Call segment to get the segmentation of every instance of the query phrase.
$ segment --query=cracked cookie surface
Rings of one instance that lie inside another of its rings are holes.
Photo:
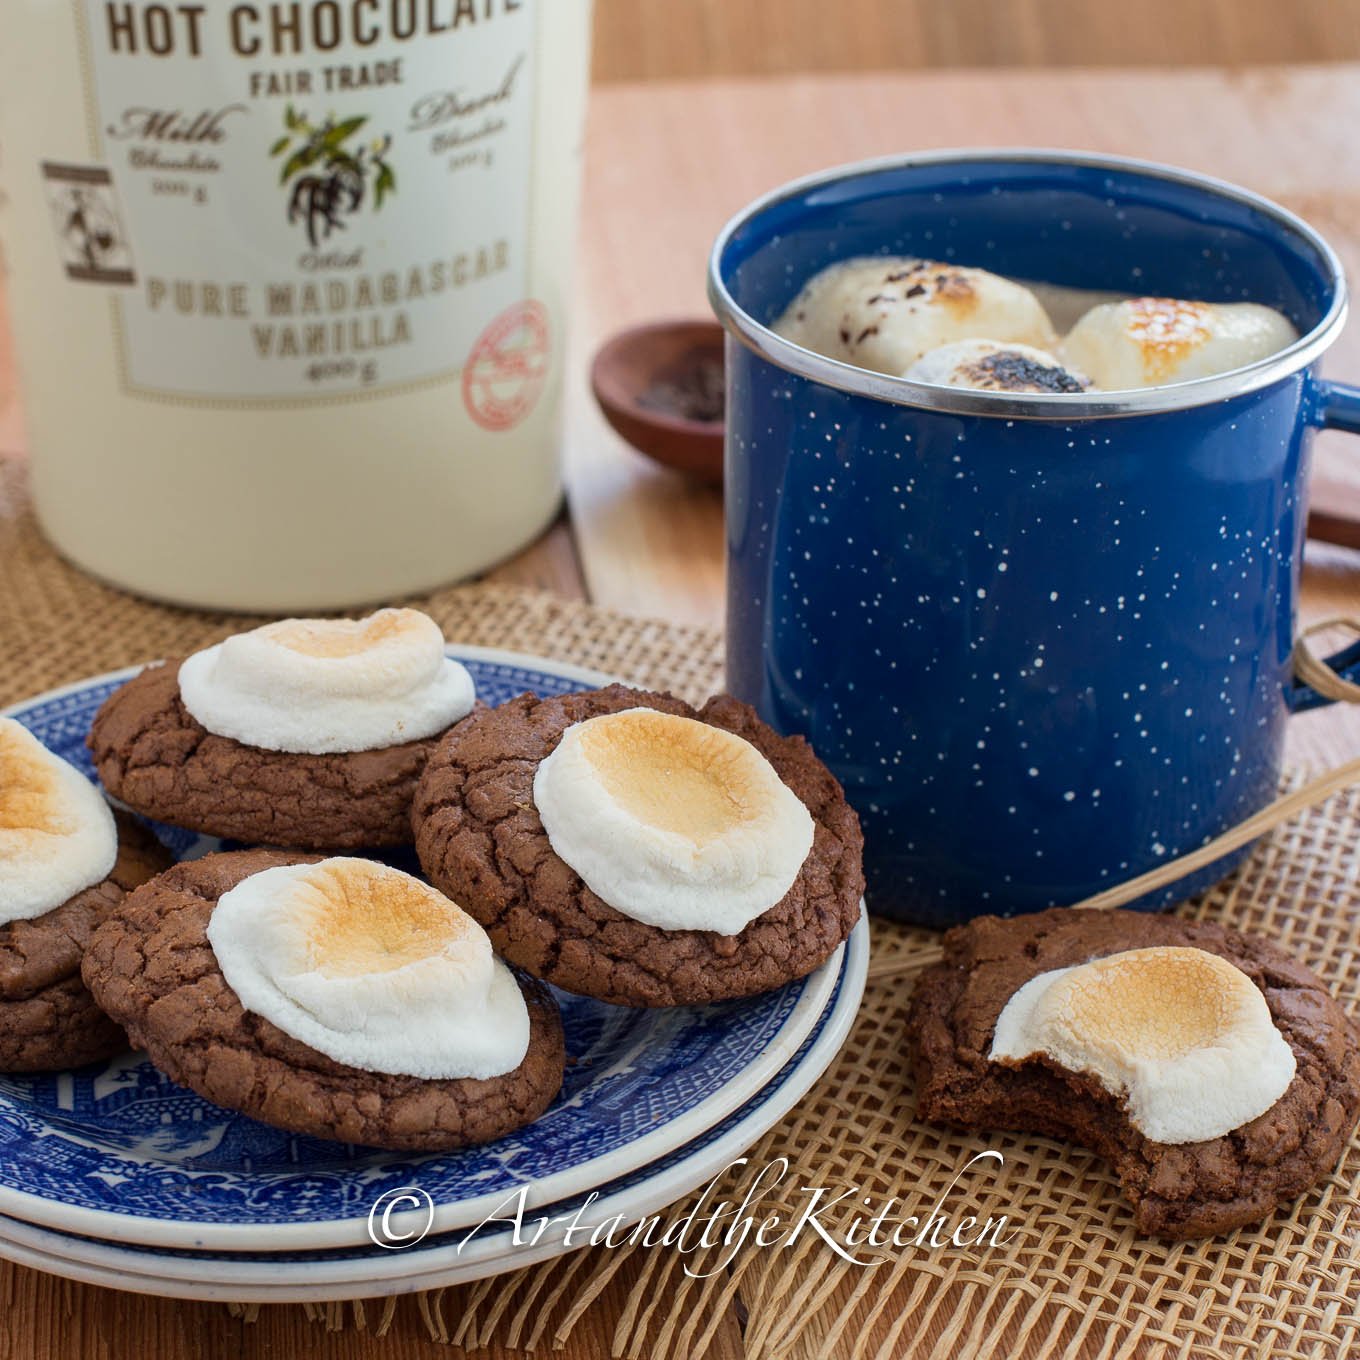
[[[530,1042],[525,1058],[515,1070],[496,1078],[435,1080],[367,1071],[338,1063],[290,1036],[259,1015],[246,1011],[222,974],[205,931],[218,898],[250,874],[278,865],[313,862],[319,857],[264,850],[219,853],[176,865],[129,896],[118,915],[97,930],[84,958],[83,977],[100,1004],[168,1077],[220,1105],[299,1134],[406,1151],[439,1151],[490,1141],[534,1121],[560,1090],[564,1069],[563,1031],[556,1004],[547,989],[527,978],[520,981],[530,1015]]]
[[[179,658],[147,668],[112,694],[97,712],[88,741],[101,782],[112,795],[153,819],[219,837],[307,850],[359,849],[411,843],[410,806],[416,783],[438,736],[370,751],[314,755],[265,750],[208,732],[183,706],[178,683]]]
[[[1299,1196],[1335,1166],[1360,1116],[1360,1034],[1317,977],[1271,941],[1210,922],[1129,911],[1097,912],[1059,908],[1007,920],[982,916],[944,936],[944,960],[923,972],[913,995],[908,1024],[921,1118],[972,1128],[1030,1131],[1080,1143],[1110,1162],[1130,1203],[1139,1232],[1171,1239],[1212,1236],[1258,1220]],[[1296,1075],[1282,1097],[1266,1113],[1217,1139],[1176,1145],[1153,1142],[1131,1124],[1122,1102],[1090,1077],[1063,1070],[1039,1057],[1011,1067],[988,1060],[997,1018],[1012,994],[1035,975],[1121,951],[1155,945],[1189,945],[1217,954],[1237,966],[1260,988],[1275,1024],[1296,1055]]]
[[[617,686],[543,700],[531,694],[471,715],[441,740],[418,787],[413,812],[417,851],[427,877],[486,927],[497,952],[526,971],[573,992],[632,1007],[698,1004],[768,991],[812,971],[829,957],[858,922],[863,885],[860,826],[839,785],[801,737],[782,737],[760,721],[750,707],[726,695],[711,699],[699,711],[672,696]],[[638,706],[699,720],[743,737],[759,750],[808,809],[814,821],[814,844],[789,894],[734,936],[691,930],[668,931],[639,922],[607,905],[552,849],[533,801],[534,773],[570,724]]]
[[[118,837],[118,854],[110,875],[41,916],[0,925],[0,1071],[41,1071],[80,1066],[110,1056],[128,1046],[123,1032],[99,1008],[80,978],[81,959],[96,928],[118,909],[126,894],[167,867],[172,858],[151,833],[126,812],[114,811]]]

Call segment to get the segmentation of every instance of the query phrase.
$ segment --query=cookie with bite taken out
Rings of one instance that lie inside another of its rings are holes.
[[[921,1118],[970,1128],[1032,1131],[1075,1142],[1094,1150],[1113,1167],[1141,1233],[1172,1239],[1215,1235],[1260,1219],[1303,1194],[1335,1166],[1360,1116],[1360,1034],[1317,977],[1273,942],[1217,923],[1124,910],[1103,912],[1057,908],[1008,920],[983,916],[945,934],[943,961],[922,973],[913,995],[908,1026]]]

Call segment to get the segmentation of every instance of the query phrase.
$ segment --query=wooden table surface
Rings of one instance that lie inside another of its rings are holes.
[[[953,4],[930,0],[743,0],[595,0],[594,77],[601,82],[723,76],[782,75],[797,71],[914,70],[1110,66],[1183,68],[1210,63],[1238,67],[1266,63],[1360,60],[1360,2],[1356,0],[1288,0],[1286,23],[1278,0],[1138,0],[1136,24],[1125,6],[1080,0],[976,0]]]
[[[1357,278],[1360,267],[1360,66],[1219,71],[1048,71],[839,76],[612,87],[595,90],[590,114],[578,297],[570,363],[565,448],[567,503],[563,517],[540,541],[492,574],[492,579],[533,585],[624,610],[719,627],[723,616],[721,496],[650,465],[613,436],[594,409],[584,380],[590,354],[606,333],[637,320],[706,314],[702,281],[708,246],[723,221],[751,198],[785,179],[842,161],[917,148],[953,145],[1050,145],[1116,152],[1170,161],[1243,183],[1302,212],[1328,234]],[[294,1307],[269,1307],[249,1326],[217,1306],[147,1300],[80,1286],[9,1266],[0,1269],[0,1353],[15,1360],[43,1356],[112,1357],[315,1354],[340,1358],[448,1356],[449,1350],[429,1341],[414,1305],[405,1302],[385,1340],[355,1331],[329,1335]],[[1300,612],[1305,619],[1360,610],[1360,555],[1310,544]],[[1296,719],[1291,740],[1294,757],[1328,765],[1360,752],[1360,713],[1333,710]],[[562,1353],[575,1358],[608,1355],[611,1318],[629,1272],[623,1271]],[[0,453],[22,450],[21,415],[0,314]],[[1321,477],[1360,488],[1360,448],[1329,434],[1319,444]],[[1332,374],[1360,376],[1360,324],[1353,323],[1327,363]],[[728,1360],[741,1354],[737,1308],[711,1353]]]

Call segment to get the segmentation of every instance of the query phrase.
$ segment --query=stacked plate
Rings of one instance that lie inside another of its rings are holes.
[[[774,993],[719,1005],[650,1011],[621,1008],[559,992],[569,1059],[560,1097],[535,1124],[499,1142],[436,1157],[393,1154],[289,1135],[213,1105],[168,1081],[139,1053],[68,1073],[0,1077],[0,1257],[83,1281],[175,1297],[276,1302],[384,1295],[467,1281],[521,1267],[589,1243],[591,1227],[622,1227],[660,1212],[680,1196],[710,1181],[738,1158],[795,1103],[838,1053],[858,1007],[869,954],[864,920],[844,946],[815,973]],[[472,671],[480,698],[494,705],[528,689],[548,696],[609,683],[610,677],[536,658],[458,646],[449,650]],[[90,772],[83,741],[98,704],[132,672],[105,675],[9,709],[51,749]],[[205,853],[218,843],[169,828],[157,831],[181,858]]]

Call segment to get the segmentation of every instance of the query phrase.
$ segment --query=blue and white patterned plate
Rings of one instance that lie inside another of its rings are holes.
[[[763,996],[711,1006],[648,1011],[616,1007],[560,992],[569,1063],[562,1093],[535,1125],[490,1145],[435,1157],[388,1153],[287,1134],[215,1106],[167,1080],[139,1053],[70,1073],[0,1076],[0,1212],[54,1229],[139,1245],[217,1251],[292,1251],[342,1248],[367,1243],[367,1211],[384,1192],[415,1184],[431,1196],[436,1233],[478,1223],[513,1191],[526,1185],[528,1207],[550,1204],[631,1172],[682,1147],[749,1100],[791,1059],[829,1005],[842,964],[842,951],[810,977]],[[84,740],[96,708],[135,668],[51,692],[7,710],[53,750],[92,774]],[[481,699],[496,705],[528,689],[549,696],[609,683],[610,677],[543,659],[455,645],[448,650],[471,670]],[[179,857],[205,853],[216,842],[159,825],[156,832]]]
[[[121,1245],[67,1234],[0,1217],[0,1257],[89,1283],[172,1297],[258,1302],[291,1302],[387,1295],[461,1283],[536,1263],[586,1243],[592,1226],[615,1225],[617,1233],[719,1175],[795,1104],[837,1055],[853,1022],[863,990],[869,953],[867,925],[862,921],[848,942],[830,1003],[791,1061],[752,1099],[684,1147],[638,1171],[599,1187],[592,1202],[576,1197],[525,1216],[525,1234],[517,1245],[512,1227],[496,1226],[426,1238],[405,1249],[377,1248],[305,1253],[204,1253]],[[553,1224],[537,1236],[537,1214],[551,1215]],[[756,1167],[747,1170],[745,1186],[755,1182]],[[793,1167],[790,1175],[810,1174],[810,1169]],[[576,1223],[571,1243],[564,1224]]]

